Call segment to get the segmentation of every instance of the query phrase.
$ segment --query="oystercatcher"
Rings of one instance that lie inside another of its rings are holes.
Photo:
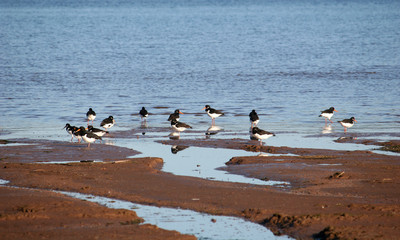
[[[259,121],[259,119],[258,115],[255,110],[252,110],[249,115],[251,124],[251,128],[255,127],[255,125],[256,127]]]
[[[209,116],[210,116],[212,120],[212,124],[216,123],[215,122],[215,118],[219,117],[224,115],[224,114],[221,110],[217,110],[212,108],[208,105],[204,105],[206,106],[201,110],[204,110],[205,108],[205,110]]]
[[[334,113],[335,112],[339,112],[333,107],[329,107],[331,108],[321,111],[321,115],[320,113],[319,117],[323,117],[325,118],[325,122],[326,124],[328,119],[331,123],[334,123],[330,120]]]
[[[87,119],[87,123],[89,126],[89,121],[92,121],[92,125],[96,117],[96,113],[91,109],[93,108],[89,108],[89,110],[86,114]]]
[[[191,126],[185,123],[176,121],[177,120],[172,120],[171,123],[171,125],[176,131],[181,132],[186,130],[187,129],[192,128]]]
[[[174,120],[179,121],[180,117],[180,114],[184,114],[178,109],[177,109],[173,112],[175,113],[170,114],[169,119],[168,117],[168,121],[170,121]]]
[[[74,133],[78,128],[76,126],[72,126],[68,123],[67,122],[63,129],[65,128],[67,132],[71,135],[71,142],[72,142],[74,137]]]
[[[78,143],[80,143],[83,135],[84,135],[86,131],[84,127],[82,125],[80,128],[76,128],[76,129],[73,133],[74,136],[78,139]]]
[[[352,118],[341,120],[343,121],[337,121],[344,127],[344,131],[345,133],[347,132],[347,128],[349,128],[353,126],[355,121],[356,122],[357,122],[355,118],[354,117],[350,117]]]
[[[139,113],[143,122],[143,120],[145,120],[145,122],[148,115],[148,111],[144,108],[146,107],[142,107],[142,108]]]
[[[84,127],[81,127],[78,129],[83,140],[88,143],[88,147],[90,147],[90,144],[96,141],[96,140],[100,140],[101,142],[102,138],[101,137],[97,135],[92,132],[88,132]]]
[[[91,132],[97,135],[98,136],[102,137],[103,136],[107,133],[109,133],[108,131],[100,130],[102,129],[95,128],[91,125],[89,125],[88,128],[88,132]]]
[[[115,124],[115,120],[114,120],[113,116],[109,116],[109,117],[105,119],[101,122],[100,126],[106,129],[106,131],[110,128]]]
[[[253,127],[251,130],[251,138],[254,138],[260,141],[260,145],[262,145],[262,141],[263,139],[267,139],[273,136],[275,136],[275,134],[261,129],[257,127]]]

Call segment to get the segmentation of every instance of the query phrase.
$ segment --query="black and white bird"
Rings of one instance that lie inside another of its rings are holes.
[[[217,110],[212,108],[208,105],[204,105],[206,106],[202,109],[204,110],[204,108],[209,117],[210,116],[212,120],[212,123],[214,126],[215,122],[215,118],[217,118],[224,115],[224,114],[221,110]]]
[[[77,130],[79,131],[81,136],[84,141],[88,143],[88,147],[90,147],[90,144],[96,141],[96,140],[100,140],[101,142],[102,138],[101,137],[97,135],[92,132],[87,131],[84,127],[81,127]]]
[[[109,117],[105,119],[101,122],[100,126],[106,129],[106,131],[113,126],[114,126],[115,122],[114,118],[112,117],[114,116],[109,116]]]
[[[341,120],[343,121],[337,121],[344,127],[344,131],[345,133],[347,132],[347,128],[349,128],[353,126],[355,121],[356,122],[357,122],[355,118],[354,117],[350,117],[352,118]]]
[[[255,110],[252,110],[249,115],[250,120],[251,124],[251,128],[255,127],[255,125],[256,127],[259,121],[259,119],[258,115]]]
[[[193,128],[189,125],[185,123],[176,121],[177,120],[172,120],[171,123],[172,128],[179,132],[185,131],[186,129],[190,129]]]
[[[175,113],[170,114],[169,119],[168,117],[168,121],[172,121],[175,120],[179,122],[180,116],[180,114],[184,114],[178,109],[177,109],[173,112]]]
[[[260,145],[262,145],[262,140],[267,139],[273,136],[275,136],[275,134],[261,129],[257,127],[253,127],[250,131],[250,137],[256,139],[260,141]]]
[[[80,143],[82,139],[82,137],[85,133],[86,130],[85,129],[82,125],[81,127],[75,129],[75,131],[73,133],[74,137],[78,139],[78,143]]]
[[[89,108],[88,112],[86,114],[87,119],[87,123],[89,126],[89,121],[92,121],[92,125],[96,117],[96,113],[91,109],[93,108]]]
[[[88,132],[91,132],[97,135],[98,136],[102,137],[103,136],[107,133],[110,133],[107,131],[105,131],[101,129],[95,128],[91,125],[89,125],[88,128]]]
[[[142,122],[144,120],[145,122],[148,116],[148,111],[144,108],[146,107],[142,107],[142,108],[139,113],[140,117],[141,115]]]
[[[334,114],[334,112],[339,112],[333,107],[329,107],[331,108],[321,111],[321,115],[320,113],[319,117],[323,117],[325,118],[325,122],[326,124],[328,119],[332,124],[333,122],[331,120],[331,118]]]
[[[71,135],[71,142],[72,142],[74,137],[74,133],[78,128],[76,126],[72,126],[68,123],[67,122],[63,129],[65,128],[67,132]]]

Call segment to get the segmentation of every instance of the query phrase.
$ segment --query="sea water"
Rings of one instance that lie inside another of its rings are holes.
[[[167,115],[177,108],[187,114],[180,119],[198,129],[208,129],[211,120],[201,111],[205,104],[225,111],[225,115],[215,121],[225,129],[245,133],[249,126],[248,114],[254,108],[260,115],[260,127],[273,132],[318,133],[325,121],[318,117],[320,111],[333,106],[339,111],[334,117],[333,131],[343,132],[343,128],[335,121],[354,116],[358,121],[349,132],[398,132],[400,112],[400,1],[262,1],[252,0],[230,1],[165,1],[161,0],[143,1],[23,1],[5,0],[0,2],[0,103],[2,114],[0,125],[2,132],[21,132],[28,137],[43,137],[43,130],[48,135],[56,135],[66,122],[76,125],[85,124],[84,115],[90,106],[97,112],[96,126],[106,117],[114,115],[117,127],[133,128],[138,120],[137,114],[143,105],[150,111],[149,123],[153,126],[168,126]]]
[[[253,108],[260,114],[259,127],[276,133],[276,137],[266,140],[266,144],[294,147],[318,147],[334,149],[365,149],[349,145],[342,147],[332,142],[344,130],[336,121],[354,116],[358,122],[348,132],[354,135],[389,138],[400,131],[400,1],[314,1],[310,0],[290,1],[225,0],[219,1],[166,1],[161,0],[141,1],[86,1],[58,0],[52,1],[2,0],[0,4],[0,104],[1,108],[0,135],[2,139],[15,138],[51,139],[69,141],[69,137],[62,127],[68,122],[73,125],[86,125],[85,114],[91,106],[96,112],[95,128],[106,117],[113,115],[117,123],[110,131],[126,131],[140,127],[139,111],[143,105],[150,111],[146,136],[157,135],[154,139],[168,138],[168,130],[151,133],[152,129],[169,128],[168,115],[178,108],[182,111],[181,121],[191,124],[194,132],[181,132],[181,138],[202,138],[212,122],[202,109],[207,104],[224,111],[226,115],[217,119],[216,123],[223,131],[214,137],[248,139],[249,122],[248,115]],[[325,126],[324,119],[318,117],[320,111],[333,106],[337,109],[331,125]],[[115,137],[104,142],[135,148],[134,140]],[[151,157],[153,148],[159,145],[146,140],[148,152],[142,154]],[[184,159],[198,148],[190,148],[177,155]],[[200,162],[194,168],[205,173],[204,164]],[[325,134],[329,137],[310,138],[305,136]],[[229,150],[225,161],[233,157]],[[173,166],[173,159],[166,167]]]

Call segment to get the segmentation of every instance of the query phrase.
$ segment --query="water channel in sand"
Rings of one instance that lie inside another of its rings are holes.
[[[161,228],[168,230],[174,230],[184,234],[188,234],[195,235],[198,239],[211,240],[215,239],[222,240],[239,240],[243,239],[266,240],[284,240],[293,239],[286,236],[274,236],[271,231],[261,225],[244,220],[240,218],[227,216],[218,216],[201,213],[189,210],[161,207],[149,206],[116,199],[78,193],[61,191],[54,191],[56,192],[71,197],[100,204],[109,208],[132,210],[136,212],[138,216],[144,218],[144,223],[156,225]],[[0,179],[0,185],[4,185],[9,184],[9,181]]]

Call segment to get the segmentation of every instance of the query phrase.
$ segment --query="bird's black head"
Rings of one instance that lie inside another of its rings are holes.
[[[253,127],[252,130],[253,135],[254,134],[259,132],[259,128],[257,127]]]
[[[94,126],[90,125],[87,127],[90,132],[93,128],[93,127]]]
[[[109,119],[113,120],[113,116],[109,116]]]
[[[174,112],[175,114],[179,114],[180,112],[179,108],[178,110],[177,108]]]
[[[145,110],[145,107],[142,107],[142,110]]]
[[[92,108],[89,108],[89,111],[93,111]]]

